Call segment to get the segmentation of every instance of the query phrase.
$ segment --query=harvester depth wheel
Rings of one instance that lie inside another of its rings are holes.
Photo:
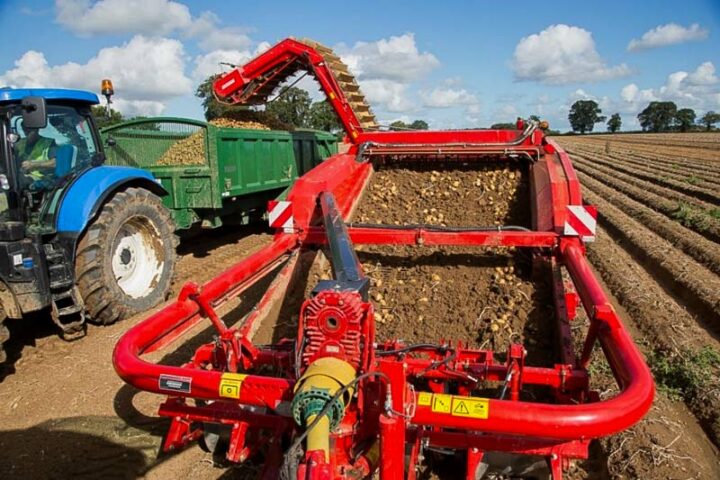
[[[170,286],[175,267],[177,239],[174,233],[175,225],[169,213],[157,196],[143,189],[130,188],[115,194],[103,207],[96,219],[87,229],[78,244],[75,269],[77,282],[91,320],[101,324],[109,324],[153,307],[165,299]]]

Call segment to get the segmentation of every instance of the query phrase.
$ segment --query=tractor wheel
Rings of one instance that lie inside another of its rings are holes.
[[[103,207],[98,216],[88,228],[78,243],[75,268],[77,283],[91,320],[96,323],[107,325],[153,307],[165,299],[171,283],[175,267],[177,239],[173,220],[157,196],[143,189],[130,188],[115,194]]]

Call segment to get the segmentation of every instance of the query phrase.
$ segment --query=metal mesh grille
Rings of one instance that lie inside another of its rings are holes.
[[[145,122],[134,122],[105,130],[102,135],[115,141],[115,145],[106,147],[106,164],[111,165],[140,167],[205,164],[207,160],[207,126],[164,120],[149,120]]]

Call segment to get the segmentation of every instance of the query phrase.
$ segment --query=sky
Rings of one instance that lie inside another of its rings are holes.
[[[102,78],[112,78],[115,88],[114,106],[125,115],[163,115],[202,118],[202,108],[193,91],[205,77],[228,69],[219,62],[241,64],[286,37],[311,38],[335,49],[355,74],[381,124],[424,118],[435,129],[482,127],[534,114],[548,120],[553,128],[568,130],[567,114],[571,104],[578,99],[596,99],[606,116],[620,112],[624,129],[638,129],[637,114],[652,100],[671,100],[681,108],[693,108],[699,116],[709,110],[720,110],[720,0],[559,2],[419,1],[300,1],[48,0],[24,1],[0,0],[0,86],[81,88],[98,92]],[[309,90],[315,100],[323,98],[313,81],[306,78],[299,85]]]

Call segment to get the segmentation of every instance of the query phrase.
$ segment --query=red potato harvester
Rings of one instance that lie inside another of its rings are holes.
[[[416,478],[427,451],[451,452],[463,460],[466,479],[482,478],[490,467],[490,451],[542,459],[553,478],[560,478],[572,458],[587,458],[590,440],[620,432],[639,421],[653,402],[654,384],[646,364],[595,277],[584,253],[584,242],[593,240],[595,209],[583,204],[579,184],[568,155],[533,123],[518,125],[518,130],[417,131],[398,132],[378,131],[375,119],[352,75],[331,50],[312,41],[287,39],[215,81],[215,94],[224,101],[250,105],[264,103],[282,81],[302,70],[314,74],[346,129],[349,152],[335,155],[299,179],[283,201],[271,204],[270,221],[278,229],[271,244],[242,260],[201,287],[192,283],[184,286],[177,300],[128,331],[115,347],[114,362],[118,374],[135,388],[168,396],[159,412],[172,420],[163,448],[167,452],[204,437],[205,444],[216,444],[221,430],[227,439],[226,456],[230,462],[253,461],[262,466],[262,478],[313,479],[351,479],[378,476],[383,480]],[[400,340],[376,342],[375,311],[369,297],[373,289],[353,246],[357,245],[460,246],[484,251],[515,246],[549,266],[558,350],[553,366],[529,366],[525,345],[511,342],[504,353],[467,347],[467,342],[407,343]],[[347,223],[377,165],[409,161],[434,164],[504,162],[522,165],[528,173],[531,227],[354,224]],[[252,342],[261,324],[296,279],[302,251],[327,251],[333,278],[318,281],[299,309],[297,336],[268,346]],[[190,361],[181,366],[158,365],[141,357],[170,345],[199,323],[209,320],[217,332],[215,341],[199,347]],[[276,275],[258,305],[231,329],[218,313],[224,304],[272,272]],[[598,343],[620,388],[616,397],[601,401],[589,384],[588,365]],[[591,322],[582,346],[576,353],[570,327],[580,303]],[[551,392],[541,401],[526,392],[535,387]]]

